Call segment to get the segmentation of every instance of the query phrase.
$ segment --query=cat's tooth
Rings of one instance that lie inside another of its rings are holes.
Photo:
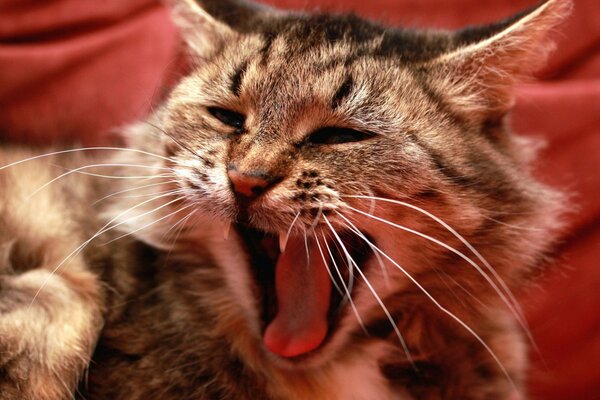
[[[223,232],[223,236],[224,240],[228,240],[230,234],[231,226],[231,222],[227,221],[225,223],[224,221]]]
[[[281,253],[283,253],[285,250],[288,240],[288,232],[285,232],[283,231],[279,233],[279,245]]]

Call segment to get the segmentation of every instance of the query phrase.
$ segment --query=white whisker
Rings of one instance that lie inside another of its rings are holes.
[[[163,234],[162,239],[166,239],[171,232],[175,229],[177,229],[177,231],[174,241],[173,239],[173,243],[175,243],[180,234],[184,227],[186,222],[188,221],[191,216],[197,212],[197,209],[195,209],[191,211],[186,215],[181,218],[175,223]]]
[[[38,159],[55,155],[84,151],[110,150],[113,151],[126,151],[138,153],[147,155],[159,158],[168,161],[172,162],[174,160],[162,156],[141,150],[128,148],[109,147],[103,146],[101,147],[88,147],[75,149],[71,149],[47,153],[31,157],[8,164],[0,167],[0,171],[7,168]]]
[[[439,245],[455,254],[470,264],[490,285],[509,309],[514,313],[515,317],[519,320],[519,316],[513,306],[503,292],[497,285],[481,267],[463,253],[458,250],[439,240],[415,230],[392,222],[376,216],[368,214],[351,206],[346,206],[351,210],[359,213],[368,217],[413,234]]]
[[[172,230],[175,226],[180,225],[180,226],[172,242],[171,247],[168,252],[165,258],[165,265],[167,264],[175,245],[179,238],[188,221],[195,215],[198,209],[194,209],[181,219],[175,224],[163,235],[163,239],[165,239],[167,234]]]
[[[183,197],[177,198],[141,215],[130,218],[115,225],[109,226],[109,225],[128,212],[142,205],[147,203],[173,194],[166,194],[147,200],[132,207],[116,216],[108,222],[93,235],[76,248],[70,253],[52,270],[50,274],[42,283],[42,284],[33,297],[30,306],[34,304],[38,296],[54,274],[67,262],[73,257],[79,255],[84,248],[96,238],[101,235],[119,226],[128,222],[133,219],[138,218],[159,210],[179,200],[183,200]]]
[[[74,174],[75,173],[82,175],[111,179],[133,180],[137,180],[151,178],[169,177],[169,176],[173,177],[175,176],[174,172],[173,174],[146,175],[128,175],[124,176],[116,175],[111,175],[95,173],[81,171],[77,171],[71,170]]]
[[[164,216],[133,231],[122,235],[107,242],[103,243],[103,245],[106,245],[123,238],[132,235],[157,223],[176,214],[193,206],[195,205],[192,203],[187,205],[180,208],[179,209]],[[178,199],[182,201],[182,198]]]
[[[175,180],[171,180],[169,181],[161,182],[144,185],[119,191],[103,197],[102,198],[95,201],[92,205],[95,205],[111,197],[116,196],[120,194],[126,193],[142,189],[151,187],[163,185],[178,182]]]
[[[328,273],[331,280],[338,293],[342,296],[345,296],[344,292],[341,289],[335,280],[333,276],[328,262],[327,261],[320,244],[320,240],[317,236],[316,232],[314,230],[313,233],[317,246],[318,249]]]
[[[365,236],[346,218],[340,213],[336,213],[340,216],[348,223],[349,228],[362,238],[371,248],[377,251],[403,273],[412,283],[416,285],[429,300],[441,311],[446,314],[460,325],[476,339],[485,349],[491,356],[497,364],[513,388],[518,391],[518,389],[507,370],[496,354],[486,342],[470,327],[458,317],[438,302],[418,281],[401,266],[373,243]]]
[[[495,284],[492,285],[512,313],[513,312],[518,322],[527,335],[529,340],[532,344],[538,353],[540,352],[531,332],[523,312],[516,298],[508,286],[502,278],[486,259],[461,235],[453,228],[440,218],[429,212],[421,208],[399,200],[368,196],[355,195],[346,197],[370,199],[374,199],[399,205],[412,209],[427,216],[435,221],[442,226],[465,245],[483,264],[487,270],[491,273],[498,282],[506,295],[502,294]],[[482,276],[491,284],[491,280],[487,274],[483,273]],[[474,266],[478,271],[482,271],[479,266]],[[467,261],[472,265],[473,261]],[[510,302],[506,299],[507,295]],[[388,223],[388,221],[383,222]]]
[[[500,225],[506,226],[517,230],[529,231],[538,232],[546,231],[546,229],[529,227],[511,224],[503,222],[492,217],[486,216],[482,216],[486,219],[496,223]]]
[[[348,288],[344,283],[343,277],[330,248],[324,233],[321,232],[323,239],[325,245],[333,265],[336,272],[344,288],[345,296],[342,300],[342,302],[347,301],[349,302],[352,309],[363,332],[368,335],[366,328],[363,321],[351,296],[351,294]]]
[[[151,168],[155,168],[148,166],[141,166],[126,164],[91,164],[73,169],[58,176],[54,178],[37,189],[26,198],[29,199],[39,192],[53,183],[69,175],[86,169],[98,167],[105,167],[109,166],[114,167],[122,167],[126,166],[130,167]],[[131,177],[120,177],[123,179],[148,179],[163,178],[167,176],[162,175],[147,175],[149,176]]]
[[[319,222],[320,218],[322,214],[323,207],[323,203],[321,201],[319,204],[319,208],[318,212],[311,225],[311,230],[314,230],[317,226]]]
[[[463,285],[451,275],[447,273],[442,269],[437,269],[436,267],[435,271],[446,286],[450,290],[452,290],[452,286],[447,283],[446,280],[452,281],[453,285],[461,290],[481,307],[481,308],[489,310],[491,308],[486,304],[478,298],[470,291]],[[458,300],[462,302],[459,296],[455,295]],[[439,275],[443,275],[443,279],[441,276]]]
[[[295,217],[292,221],[286,233],[285,237],[282,238],[280,235],[279,239],[280,251],[282,252],[284,251],[286,246],[289,239],[289,237],[294,226],[294,225],[299,217],[301,212],[299,210]]]
[[[349,259],[349,260],[362,278],[386,316],[390,322],[410,363],[414,368],[415,365],[407,345],[398,327],[391,314],[375,290],[362,271],[355,262],[346,248],[341,239],[331,224],[326,216],[324,216],[324,220],[340,245],[343,251]]]
[[[381,256],[378,252],[373,251],[373,255],[374,255],[377,261],[383,276],[386,287],[390,288],[390,285],[389,274]],[[349,214],[348,218],[353,218]]]
[[[310,266],[310,254],[307,236],[306,228],[303,225],[304,241],[306,251],[307,267],[308,269]]]

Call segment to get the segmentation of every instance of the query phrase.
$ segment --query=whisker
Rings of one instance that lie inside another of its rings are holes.
[[[373,255],[374,255],[382,272],[386,286],[387,287],[389,288],[390,286],[389,274],[387,269],[384,264],[383,260],[381,256],[378,252],[373,251]],[[351,219],[353,219],[351,215],[346,216]]]
[[[361,328],[366,335],[369,335],[365,325],[351,296],[351,293],[348,288],[344,283],[344,280],[340,270],[336,262],[323,231],[321,231],[322,237],[327,250],[335,270],[344,288],[345,294],[343,301],[348,301],[354,313]]]
[[[343,242],[331,224],[326,216],[324,216],[324,220],[340,245],[343,251],[352,263],[378,303],[391,324],[409,361],[414,368],[416,368],[413,360],[407,345],[398,327],[391,314],[369,281],[353,259],[343,243]]]
[[[153,196],[169,193],[171,193],[175,191],[179,191],[183,192],[186,190],[182,188],[180,189],[170,189],[152,193],[133,195],[121,196],[118,198],[123,199],[132,199],[147,198]]]
[[[144,185],[119,191],[103,197],[102,198],[95,201],[92,205],[95,205],[111,197],[121,194],[146,188],[157,186],[159,186],[172,183],[177,183],[177,181],[175,180],[171,180],[169,181],[161,182]]]
[[[163,239],[167,238],[170,233],[175,229],[177,229],[177,233],[175,238],[173,241],[174,244],[176,242],[186,223],[192,215],[196,213],[198,209],[195,209],[191,211],[186,215],[181,218],[168,229],[163,235]]]
[[[489,310],[491,308],[486,304],[478,298],[462,284],[456,279],[451,275],[447,273],[442,269],[437,269],[436,267],[435,271],[436,273],[449,290],[452,290],[452,286],[447,283],[446,280],[452,281],[453,285],[458,288],[462,291],[480,306],[481,308]],[[462,298],[461,300],[459,295],[454,295],[458,300],[462,302]],[[463,301],[463,305],[465,304]],[[443,275],[443,277],[440,276]]]
[[[446,229],[459,240],[482,262],[485,267],[494,277],[498,282],[510,300],[510,305],[504,295],[500,293],[496,285],[492,285],[496,291],[511,311],[515,316],[519,324],[526,334],[530,342],[538,353],[541,353],[534,339],[521,307],[516,298],[506,283],[502,278],[486,259],[461,235],[453,228],[440,218],[429,212],[421,208],[399,200],[374,197],[377,200],[404,206],[412,209],[427,216],[435,221]],[[352,195],[347,197],[368,199],[373,198],[373,196]],[[491,284],[488,274],[481,274]],[[474,266],[479,272],[480,266]],[[472,265],[472,261],[467,261]],[[462,259],[467,259],[461,256]]]
[[[299,217],[301,212],[299,210],[298,212],[290,225],[290,226],[287,231],[284,241],[280,238],[280,250],[283,252],[284,249],[287,244],[287,242],[289,239],[289,237],[294,225]]]
[[[163,133],[166,136],[170,139],[176,144],[183,149],[187,151],[193,155],[197,157],[201,156],[195,151],[188,146],[183,143],[165,130],[157,125],[154,124],[149,121],[144,121],[144,122]]]
[[[403,273],[412,283],[416,285],[419,290],[441,311],[446,314],[460,325],[480,343],[495,361],[509,382],[517,392],[518,389],[507,370],[496,354],[486,342],[470,327],[458,317],[438,302],[416,279],[394,260],[374,244],[365,236],[346,218],[340,213],[337,214],[348,223],[349,228],[359,236],[373,249],[377,251]]]
[[[32,306],[43,289],[47,284],[51,278],[62,266],[72,258],[80,254],[86,246],[99,236],[115,228],[128,222],[133,219],[138,218],[159,210],[179,200],[183,200],[183,197],[177,198],[141,215],[130,218],[115,225],[109,227],[110,224],[128,212],[144,204],[172,194],[165,195],[161,195],[138,204],[119,214],[108,222],[93,235],[76,248],[70,253],[52,270],[50,274],[42,283],[42,284],[33,297],[30,306]]]
[[[172,241],[168,252],[164,260],[164,265],[167,266],[172,253],[179,238],[189,220],[195,215],[198,209],[194,209],[190,212],[171,227],[162,237],[163,241],[172,230],[175,226],[180,225],[175,236]]]
[[[320,201],[318,212],[311,225],[311,229],[314,230],[318,224],[321,216],[322,214],[323,207],[323,203],[321,202]]]
[[[157,170],[163,170],[174,171],[174,169],[170,167],[164,167],[156,165],[135,164],[127,163],[100,163],[96,164],[92,164],[84,166],[86,168],[93,168],[98,167],[96,168],[107,167],[118,167],[131,168],[129,167]],[[68,171],[78,171],[78,169],[73,169],[65,167],[59,164],[53,164],[51,165],[58,168],[62,168]],[[109,176],[114,176],[112,175],[106,175]]]
[[[130,221],[148,215],[165,207],[179,200],[185,199],[183,197],[179,197],[175,199],[149,211],[143,213],[139,215],[131,217],[105,230],[110,224],[116,221],[123,216],[129,212],[134,210],[146,204],[159,199],[166,197],[184,193],[184,189],[176,189],[171,191],[164,194],[158,195],[150,199],[148,199],[131,207],[120,213],[114,217],[101,228],[98,232],[98,234],[102,234],[106,232]]]
[[[147,175],[128,175],[124,176],[114,175],[110,175],[95,173],[81,171],[77,171],[71,170],[71,172],[76,173],[82,175],[97,177],[110,179],[114,179],[137,180],[154,178],[169,177],[175,177],[175,173],[169,174]]]
[[[315,239],[317,246],[318,249],[331,280],[338,293],[342,296],[345,296],[344,292],[341,289],[335,280],[332,274],[329,264],[326,259],[324,253],[320,244],[320,241],[315,231],[313,229],[313,235]]]
[[[187,205],[180,208],[179,209],[164,216],[133,231],[122,235],[107,242],[103,243],[103,245],[106,245],[123,238],[134,234],[142,230],[154,225],[159,222],[178,213],[191,207],[195,205],[192,203]]]
[[[39,155],[20,160],[0,167],[0,171],[23,163],[50,156],[63,154],[84,151],[110,150],[113,151],[128,151],[147,155],[152,156],[168,161],[174,161],[172,159],[138,149],[113,147],[102,146],[98,147],[89,147],[73,149],[69,149],[65,150],[52,152]]]
[[[166,266],[173,250],[175,244],[178,240],[184,228],[187,223],[196,213],[199,209],[193,209],[188,215],[184,217],[170,228],[164,236],[163,234],[163,239],[175,226],[179,224],[180,226],[173,240],[170,248],[165,259],[165,264]]]
[[[304,237],[305,248],[306,250],[307,268],[311,267],[310,266],[310,254],[307,236],[306,228],[303,225]]]
[[[482,216],[486,219],[487,219],[500,225],[506,226],[517,230],[528,231],[538,232],[545,231],[545,229],[540,228],[536,228],[518,225],[511,224],[503,222],[492,217],[486,216]]]
[[[348,277],[348,281],[346,286],[347,286],[349,291],[351,292],[353,288],[354,282],[354,277],[355,279],[353,272],[352,274],[350,273],[353,267],[349,261],[347,257],[346,256],[345,263],[345,264],[349,272]],[[333,244],[338,252],[342,252],[342,251],[337,241],[334,241]]]
[[[519,321],[519,315],[514,308],[505,295],[487,273],[481,269],[481,267],[463,253],[443,242],[435,238],[412,229],[392,222],[376,216],[368,214],[351,206],[347,206],[348,209],[359,213],[368,217],[405,231],[416,235],[434,243],[450,251],[469,263],[472,267],[476,269],[477,271],[495,291],[504,303],[514,314]]]
[[[37,189],[26,198],[29,199],[39,192],[53,183],[69,175],[86,169],[98,167],[104,167],[108,166],[121,167],[129,166],[138,167],[137,165],[123,164],[91,164],[73,169],[58,176],[54,178]],[[142,176],[133,178],[131,177],[128,179],[147,179],[164,178],[164,175],[150,175],[146,176]],[[148,166],[138,166],[144,168],[155,168]],[[127,179],[126,176],[122,178]]]

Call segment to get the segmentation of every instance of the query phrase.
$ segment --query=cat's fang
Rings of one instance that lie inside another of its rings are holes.
[[[230,234],[231,228],[231,222],[227,221],[225,221],[223,227],[223,236],[224,240],[228,240]]]
[[[280,252],[282,253],[285,251],[287,244],[289,236],[288,232],[282,231],[279,234],[279,244]]]

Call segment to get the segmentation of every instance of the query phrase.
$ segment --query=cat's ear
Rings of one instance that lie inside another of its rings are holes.
[[[267,13],[274,13],[274,10],[269,7],[241,0],[167,0],[167,4],[170,6],[174,21],[179,28],[182,36],[190,49],[197,55],[201,57],[209,57],[217,49],[229,40],[234,40],[237,33],[246,33],[256,26]]]
[[[549,53],[555,47],[551,37],[552,30],[570,13],[572,5],[571,0],[549,0],[526,12],[496,24],[485,27],[471,28],[456,32],[452,37],[455,44],[452,49],[429,62],[427,68],[435,77],[437,89],[455,109],[475,118],[487,119],[494,116],[499,117],[503,115],[512,107],[514,100],[513,87],[515,83],[530,75],[545,64]]]

